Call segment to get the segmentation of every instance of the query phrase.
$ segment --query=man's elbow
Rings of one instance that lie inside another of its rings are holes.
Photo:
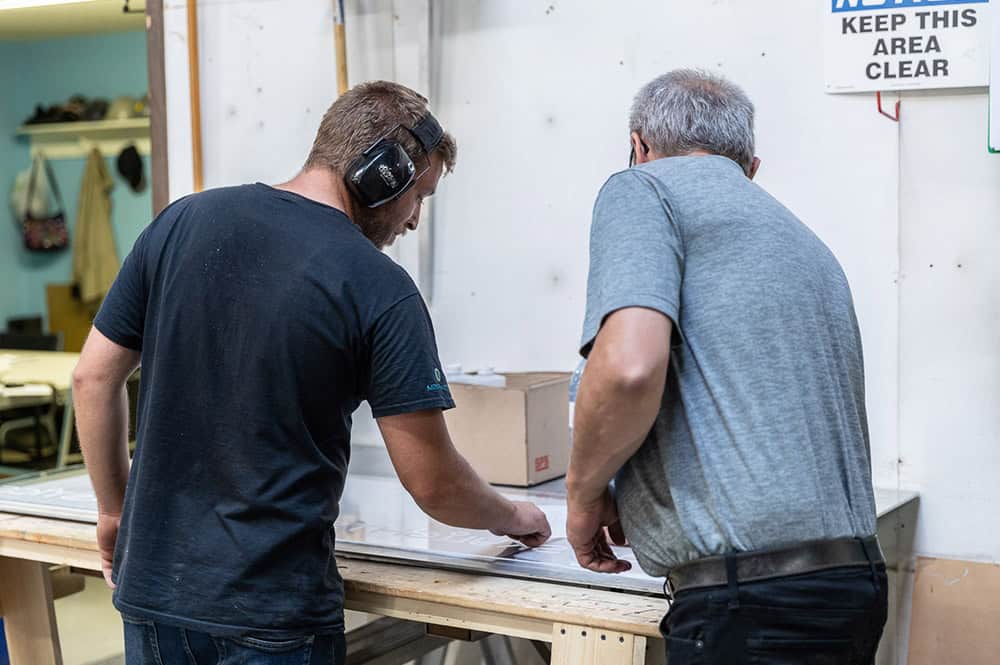
[[[417,478],[400,478],[404,488],[414,500],[425,512],[448,502],[446,484],[431,475],[422,474]]]
[[[666,363],[646,358],[623,359],[612,366],[608,380],[616,392],[628,395],[641,395],[648,391],[656,389],[662,389],[666,374]]]
[[[79,365],[74,369],[72,376],[72,385],[74,394],[78,396],[87,393],[91,393],[104,390],[114,390],[118,388],[109,372],[103,371],[99,368],[87,366]]]

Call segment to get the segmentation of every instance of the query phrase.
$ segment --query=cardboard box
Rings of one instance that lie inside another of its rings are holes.
[[[491,483],[518,486],[530,486],[565,475],[569,459],[568,397],[570,373],[504,373],[507,384],[504,388],[453,383],[448,385],[457,408],[444,412],[454,445],[479,474]]]

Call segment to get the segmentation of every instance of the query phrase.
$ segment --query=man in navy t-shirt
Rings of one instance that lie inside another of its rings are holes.
[[[379,250],[418,224],[421,202],[433,193],[442,172],[453,169],[456,144],[427,111],[427,100],[403,86],[386,82],[361,84],[340,97],[325,114],[303,170],[292,181],[273,187],[262,183],[211,190],[180,199],[163,211],[139,237],[96,318],[73,378],[78,430],[99,505],[98,537],[104,572],[125,621],[127,663],[188,663],[188,651],[199,662],[343,662],[343,585],[334,560],[334,522],[349,465],[351,414],[367,399],[403,485],[430,516],[448,524],[505,534],[535,547],[551,534],[544,514],[533,504],[508,501],[480,479],[452,446],[441,411],[454,406],[443,378],[428,310],[409,275]],[[142,361],[136,455],[128,468],[125,381]]]

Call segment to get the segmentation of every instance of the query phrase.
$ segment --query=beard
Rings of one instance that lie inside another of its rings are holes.
[[[395,201],[376,208],[360,208],[355,213],[355,223],[366,237],[380,250],[391,244],[395,238],[400,224],[398,206]]]

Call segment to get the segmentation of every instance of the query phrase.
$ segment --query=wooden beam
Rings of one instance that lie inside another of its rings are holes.
[[[646,641],[645,637],[591,627],[558,623],[553,625],[551,665],[646,665]]]
[[[345,601],[346,609],[430,624],[449,626],[530,639],[551,640],[552,625],[550,621],[486,610],[469,609],[447,604],[358,591],[348,591]]]
[[[473,617],[501,617],[498,625],[507,623],[528,628],[526,634],[466,626],[472,629],[550,641],[552,622],[581,625],[596,625],[602,629],[652,637],[659,637],[658,625],[668,606],[665,600],[653,597],[510,578],[496,577],[425,568],[416,568],[340,557],[338,563],[348,599],[365,599],[366,604],[384,603],[390,609],[409,599],[433,608],[440,606],[450,607],[457,618],[471,621]],[[462,624],[431,620],[426,622],[450,625]],[[374,614],[387,614],[381,609],[371,609]]]
[[[0,603],[5,608],[4,623],[11,665],[61,665],[62,658],[53,603],[52,590],[47,564],[18,559],[0,558]]]
[[[4,538],[0,535],[0,557],[9,557],[24,559],[50,564],[67,565],[83,569],[100,570],[100,556],[98,552],[87,552],[76,548],[49,544],[35,543]],[[0,575],[0,580],[4,579]]]
[[[152,212],[154,217],[166,207],[169,202],[168,148],[166,98],[163,0],[146,0],[147,61],[150,117]]]
[[[344,4],[343,0],[334,0],[334,33],[336,68],[338,96],[344,94],[349,88],[346,41],[346,37]]]
[[[202,141],[201,124],[200,73],[198,39],[197,0],[187,0],[187,32],[189,71],[189,79],[193,172],[193,192],[201,192],[203,187]]]

